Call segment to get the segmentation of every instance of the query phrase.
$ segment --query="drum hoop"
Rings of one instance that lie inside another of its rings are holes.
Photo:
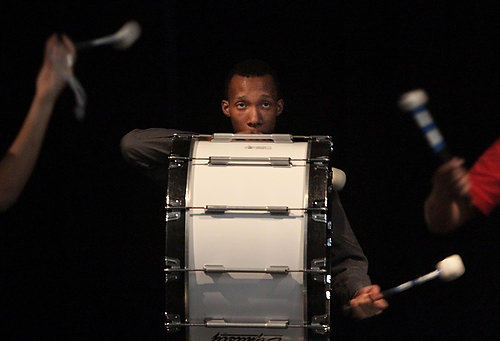
[[[254,134],[250,136],[247,135],[237,134],[220,133],[210,134],[174,133],[176,134],[171,135],[175,138],[187,139],[200,140],[211,141],[213,140],[218,141],[217,136],[223,136],[226,138],[219,138],[219,141],[223,141],[230,142],[229,135],[234,139],[237,139],[241,136],[247,136],[255,142],[268,142],[275,139],[277,143],[289,140],[292,142],[301,142],[314,141],[318,142],[325,141],[332,141],[332,137],[329,135],[312,135],[308,136],[302,135],[280,134]]]

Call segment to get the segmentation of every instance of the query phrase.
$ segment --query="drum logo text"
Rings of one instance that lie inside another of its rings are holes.
[[[248,149],[252,150],[250,149],[263,150],[269,150],[273,148],[270,146],[256,146],[248,145],[243,148]]]
[[[282,335],[273,335],[253,334],[254,335],[236,334],[218,333],[212,337],[211,341],[282,341]]]

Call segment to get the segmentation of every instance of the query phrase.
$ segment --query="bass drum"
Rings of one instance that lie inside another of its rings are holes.
[[[329,263],[331,228],[327,214],[327,185],[329,178],[331,142],[328,137],[310,137],[294,138],[289,135],[250,135],[216,134],[212,136],[177,136],[172,152],[167,193],[167,246],[166,250],[167,298],[167,330],[173,331],[182,329],[187,340],[290,340],[327,339],[330,330],[330,280]]]

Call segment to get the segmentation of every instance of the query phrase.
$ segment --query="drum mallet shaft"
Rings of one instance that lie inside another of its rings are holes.
[[[443,281],[451,281],[456,279],[462,275],[465,271],[465,268],[461,258],[458,254],[455,254],[446,258],[438,263],[435,270],[427,274],[392,288],[382,291],[383,298],[387,298],[416,286],[437,278],[441,279]],[[344,313],[349,313],[352,308],[346,305],[344,308]]]

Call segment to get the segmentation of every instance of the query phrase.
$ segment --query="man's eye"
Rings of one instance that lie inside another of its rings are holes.
[[[271,103],[269,102],[265,102],[262,104],[264,108],[269,108],[271,105]]]
[[[245,107],[245,103],[241,102],[240,102],[236,104],[237,108],[244,108]]]

